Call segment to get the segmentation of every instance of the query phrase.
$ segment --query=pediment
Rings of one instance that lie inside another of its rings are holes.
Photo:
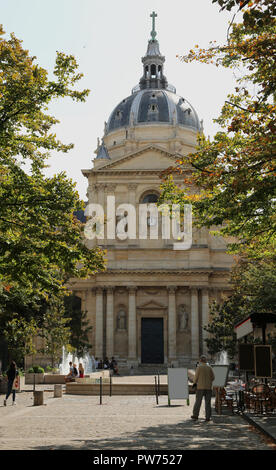
[[[146,303],[136,307],[139,309],[163,309],[168,308],[163,305],[153,300],[150,301]]]
[[[176,161],[180,158],[180,154],[173,154],[157,146],[148,146],[140,150],[118,158],[109,162],[103,166],[98,169],[99,172],[107,170],[123,171],[140,170],[152,170],[161,171],[173,165],[175,165]]]

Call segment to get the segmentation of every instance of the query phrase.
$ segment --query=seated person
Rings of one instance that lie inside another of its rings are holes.
[[[110,365],[111,370],[113,370],[114,375],[119,375],[117,362],[116,361],[114,357],[112,357]]]
[[[79,366],[79,373],[78,377],[80,378],[84,378],[84,369],[82,363],[80,363]]]
[[[107,357],[106,357],[104,361],[104,369],[109,369],[110,367],[110,363]]]
[[[69,371],[68,375],[65,376],[65,382],[68,382],[72,381],[73,377],[73,368],[74,370],[72,362],[69,362]]]

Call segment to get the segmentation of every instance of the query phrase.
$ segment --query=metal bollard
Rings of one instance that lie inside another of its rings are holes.
[[[102,405],[102,377],[100,377],[100,405]]]
[[[158,398],[158,394],[157,379],[155,375],[155,388],[156,402],[158,406],[159,403]]]
[[[112,375],[110,375],[110,398],[112,395]]]

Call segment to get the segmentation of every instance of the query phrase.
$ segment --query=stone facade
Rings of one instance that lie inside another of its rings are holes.
[[[115,108],[105,126],[105,130],[101,146],[99,140],[93,167],[81,171],[88,181],[87,197],[89,204],[99,204],[103,209],[106,216],[103,236],[100,240],[86,239],[87,246],[91,248],[97,243],[107,250],[107,268],[105,272],[99,273],[87,280],[71,279],[70,288],[82,300],[82,307],[93,327],[91,334],[91,353],[98,358],[115,356],[117,360],[132,365],[149,362],[146,352],[150,351],[154,360],[169,365],[188,365],[197,361],[199,354],[206,351],[204,326],[208,321],[209,303],[214,299],[218,300],[229,291],[229,273],[233,260],[225,251],[226,245],[223,239],[213,236],[205,229],[194,228],[191,247],[186,250],[174,250],[175,239],[170,235],[162,237],[160,214],[147,228],[147,238],[141,237],[138,229],[139,207],[149,197],[159,197],[162,172],[195,149],[198,133],[202,131],[202,126],[193,107],[184,99],[175,94],[175,88],[168,85],[163,73],[164,58],[160,53],[155,31],[149,43],[146,56],[142,59],[144,70],[143,77],[130,95]],[[116,211],[121,204],[129,204],[136,209],[136,227],[131,227],[134,231],[132,238],[107,235],[107,228],[119,222],[120,217],[109,215],[110,199]],[[156,230],[155,240],[149,237],[151,229]],[[182,188],[184,178],[177,177],[176,181]],[[185,172],[190,173],[192,169],[187,162]]]
[[[82,308],[86,311],[93,327],[91,335],[92,353],[98,358],[115,356],[119,361],[125,360],[129,365],[143,363],[141,355],[142,338],[141,333],[142,318],[163,318],[163,347],[165,364],[189,364],[195,361],[200,353],[206,352],[204,326],[208,321],[209,302],[214,299],[218,300],[229,291],[228,281],[232,258],[225,253],[225,242],[220,238],[212,236],[206,229],[194,230],[192,247],[188,250],[173,250],[173,239],[153,239],[140,240],[137,231],[137,238],[122,240],[117,238],[97,240],[97,243],[107,250],[107,270],[86,281],[72,280],[71,286],[75,294],[82,299]],[[137,209],[145,194],[160,194],[161,172],[176,162],[180,155],[185,155],[195,147],[196,132],[175,126],[149,126],[133,129],[133,138],[131,142],[127,139],[120,141],[121,131],[113,132],[112,139],[116,139],[118,146],[114,148],[109,142],[110,136],[104,140],[110,156],[110,160],[100,161],[95,160],[95,168],[82,171],[88,180],[88,197],[90,203],[100,203],[107,210],[107,195],[115,195],[116,208],[123,203],[130,203]],[[87,240],[88,246],[93,247],[96,240]],[[172,149],[178,147],[177,155]]]
[[[106,216],[104,234],[100,240],[85,240],[90,249],[97,243],[107,250],[107,270],[84,281],[72,280],[70,286],[73,292],[82,299],[82,309],[86,311],[93,328],[91,335],[91,351],[94,356],[100,358],[115,356],[118,361],[124,361],[130,366],[149,361],[145,348],[149,349],[153,359],[157,357],[159,362],[170,365],[193,365],[200,353],[206,352],[204,325],[208,322],[209,303],[229,292],[229,273],[233,260],[225,251],[226,245],[223,239],[213,236],[205,229],[198,230],[194,228],[191,247],[186,250],[175,250],[173,236],[162,237],[160,213],[155,222],[147,227],[146,238],[141,237],[138,229],[139,207],[149,197],[159,197],[162,172],[195,149],[198,132],[204,131],[193,107],[184,99],[175,94],[175,87],[169,86],[163,72],[165,58],[161,55],[154,27],[154,33],[148,44],[146,56],[142,59],[144,72],[138,86],[134,88],[131,95],[120,103],[111,114],[105,128],[102,144],[98,141],[97,156],[93,161],[94,167],[82,171],[88,182],[87,198],[89,204],[98,204],[103,207]],[[129,204],[136,209],[136,226],[131,238],[124,239],[116,234],[107,236],[107,227],[121,219],[115,216],[115,222],[108,213],[111,195],[115,210],[122,204]],[[149,238],[152,224],[156,235],[155,239]],[[182,188],[184,178],[177,177],[176,181]],[[193,170],[187,162],[185,170],[189,174]],[[160,349],[157,356],[154,348]]]

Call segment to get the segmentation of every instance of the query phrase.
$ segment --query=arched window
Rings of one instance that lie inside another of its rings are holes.
[[[156,193],[148,193],[143,196],[142,197],[140,203],[144,204],[153,203],[157,203],[158,199],[159,199],[159,195]]]
[[[153,64],[151,66],[151,78],[156,78],[156,66],[157,65]]]

